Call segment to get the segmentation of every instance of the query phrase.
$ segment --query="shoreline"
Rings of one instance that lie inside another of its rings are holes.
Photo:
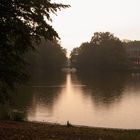
[[[138,131],[136,130],[140,131],[140,127],[139,129],[137,128],[120,128],[106,127],[99,127],[101,126],[97,127],[99,126],[94,126],[82,125],[74,124],[70,122],[71,127],[87,128],[94,129],[98,129],[113,130],[126,131],[130,131],[128,130],[133,131],[133,130],[136,131],[134,130]],[[27,122],[39,124],[53,125],[66,126],[68,125],[66,123],[64,124],[52,122],[38,121],[20,121],[23,122]],[[16,122],[15,120],[14,122]]]
[[[40,122],[29,122],[25,121],[21,122],[9,121],[0,121],[0,140],[11,140],[9,139],[16,140],[28,140],[32,139],[35,140],[140,140],[140,129],[124,129],[112,128],[92,127],[88,126],[70,125],[63,125],[54,123]]]

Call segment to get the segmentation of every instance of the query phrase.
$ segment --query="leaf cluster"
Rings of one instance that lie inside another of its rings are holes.
[[[69,7],[69,5],[58,4],[56,3],[52,3],[51,0],[0,0],[0,92],[5,92],[9,88],[13,88],[15,84],[25,80],[27,76],[26,75],[25,69],[24,69],[27,62],[25,60],[25,55],[28,51],[36,49],[34,48],[35,44],[39,44],[43,36],[46,40],[50,40],[59,39],[58,33],[57,33],[51,25],[51,14],[56,14],[60,9]]]
[[[116,37],[112,34],[108,32],[96,32],[93,37],[92,37],[90,42],[81,43],[83,44],[78,48],[76,48],[76,55],[74,54],[74,50],[73,50],[71,59],[74,61],[74,65],[80,70],[89,70],[93,71],[94,70],[98,71],[113,70],[119,70],[126,69],[128,66],[128,61],[127,54],[122,42]]]

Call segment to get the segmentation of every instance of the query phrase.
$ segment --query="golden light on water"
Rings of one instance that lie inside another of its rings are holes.
[[[66,76],[66,80],[63,85],[58,86],[54,87],[41,88],[35,88],[36,94],[34,94],[33,100],[30,108],[28,111],[28,119],[31,121],[43,121],[57,123],[65,124],[69,120],[70,123],[78,125],[94,126],[101,127],[125,128],[140,128],[140,118],[139,120],[140,114],[139,108],[140,102],[140,87],[131,88],[131,87],[126,85],[125,89],[120,94],[121,96],[116,95],[109,99],[113,101],[107,102],[103,101],[108,98],[102,93],[99,100],[99,93],[97,93],[96,86],[94,85],[91,87],[82,83],[82,82],[78,80],[76,75],[68,73]],[[48,96],[49,89],[51,91]],[[137,123],[133,122],[137,121]]]

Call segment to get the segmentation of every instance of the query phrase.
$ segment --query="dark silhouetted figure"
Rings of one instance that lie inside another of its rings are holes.
[[[68,120],[67,122],[67,127],[71,127],[72,126],[69,122]]]

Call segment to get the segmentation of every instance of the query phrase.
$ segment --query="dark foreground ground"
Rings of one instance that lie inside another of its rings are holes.
[[[140,130],[118,130],[114,129],[94,128],[86,127],[70,126],[71,127],[59,125],[53,124],[41,123],[21,122],[15,122],[5,121],[1,121],[0,124],[0,140],[140,140]]]

